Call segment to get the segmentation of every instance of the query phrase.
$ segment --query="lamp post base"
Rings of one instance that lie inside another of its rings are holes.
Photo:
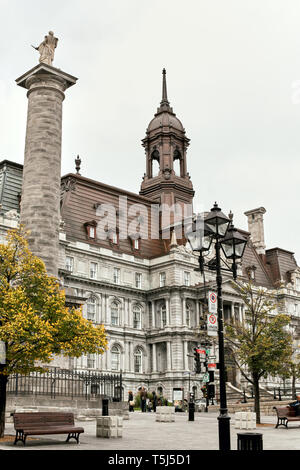
[[[226,414],[221,414],[218,416],[219,434],[219,450],[224,451],[229,451],[231,446],[230,441],[230,417]]]

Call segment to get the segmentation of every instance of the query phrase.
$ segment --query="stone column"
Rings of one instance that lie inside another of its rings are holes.
[[[189,370],[188,361],[188,341],[184,340],[183,343],[183,368],[186,372],[187,371]]]
[[[239,314],[240,322],[242,325],[243,321],[243,305],[241,304],[239,304]]]
[[[167,297],[165,301],[166,309],[166,326],[170,326],[171,322],[170,313],[170,299]]]
[[[155,309],[155,302],[153,299],[151,302],[151,307],[152,323],[152,328],[155,328],[156,327],[156,323],[155,314],[156,314]]]
[[[129,345],[129,371],[132,372],[134,371],[134,365],[133,360],[134,362],[133,353],[133,344],[130,340]]]
[[[184,296],[182,299],[182,325],[185,326],[187,325],[186,314],[186,300]]]
[[[200,323],[200,316],[199,305],[199,301],[197,300],[195,301],[196,307],[196,327],[198,327]]]
[[[105,294],[105,323],[108,324],[110,323],[110,314],[109,303],[109,299],[108,294]]]
[[[234,306],[235,308],[235,303],[233,302],[231,302],[231,319],[230,323],[233,323],[235,318],[235,311]]]
[[[171,342],[169,341],[166,342],[167,350],[167,371],[170,371],[172,367],[171,364]]]
[[[152,353],[153,365],[152,372],[157,372],[157,365],[156,348],[156,343],[153,343],[152,346]]]
[[[28,238],[30,248],[36,256],[40,257],[45,263],[48,274],[58,276],[59,239],[60,207],[61,164],[62,116],[62,104],[65,90],[76,83],[76,78],[46,64],[40,64],[16,80],[17,85],[27,89],[28,105],[26,137],[21,202],[21,222],[30,233]]]

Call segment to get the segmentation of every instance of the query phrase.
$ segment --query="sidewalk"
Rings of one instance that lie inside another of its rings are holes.
[[[28,440],[25,447],[20,441],[15,447],[12,442],[0,443],[0,450],[30,451],[37,450],[108,450],[218,450],[219,446],[218,439],[218,413],[214,412],[203,413],[195,413],[195,422],[188,422],[188,413],[175,413],[175,422],[171,423],[155,422],[155,413],[145,413],[135,412],[130,414],[130,419],[123,421],[123,438],[104,439],[96,437],[96,420],[88,421],[76,421],[76,423],[84,428],[85,432],[81,435],[79,444],[72,440],[65,444],[66,435],[44,436],[32,436],[32,440]],[[231,450],[237,450],[237,433],[258,432],[263,434],[263,450],[300,450],[300,427],[298,423],[290,423],[290,428],[279,427],[275,429],[277,420],[275,416],[262,416],[261,422],[272,426],[258,426],[255,430],[235,429],[233,415],[231,419]],[[6,427],[5,434],[15,435],[13,424],[9,423]]]

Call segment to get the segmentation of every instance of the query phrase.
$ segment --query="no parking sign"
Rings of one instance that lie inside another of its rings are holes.
[[[217,336],[218,334],[218,325],[217,316],[214,314],[208,314],[207,317],[207,330],[208,336]]]
[[[215,292],[211,291],[209,291],[208,294],[208,309],[210,313],[217,313],[217,295]]]

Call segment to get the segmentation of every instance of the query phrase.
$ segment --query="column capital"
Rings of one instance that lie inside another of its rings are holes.
[[[18,78],[16,80],[17,85],[22,87],[28,90],[31,82],[33,78],[42,80],[47,81],[47,79],[51,80],[55,79],[61,82],[63,81],[65,86],[65,90],[76,83],[78,79],[75,77],[61,70],[49,65],[42,63],[44,64],[39,64],[28,71],[24,74]]]

